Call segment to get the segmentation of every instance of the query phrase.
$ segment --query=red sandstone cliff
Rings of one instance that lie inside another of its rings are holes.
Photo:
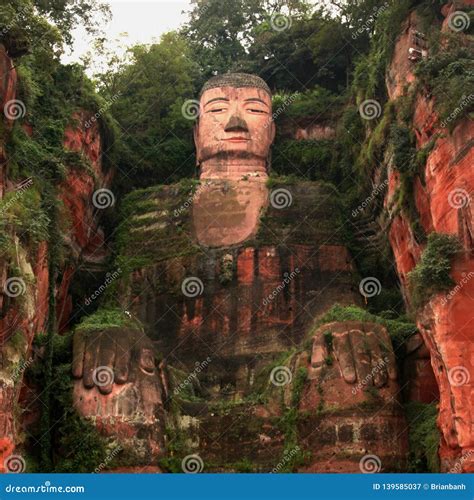
[[[48,250],[46,242],[40,242],[35,250],[25,247],[16,234],[11,234],[15,244],[15,264],[26,278],[24,292],[18,297],[11,297],[5,293],[5,285],[9,275],[9,262],[5,255],[0,255],[0,370],[0,472],[4,466],[5,458],[14,452],[19,425],[14,416],[22,383],[21,364],[30,358],[32,341],[37,334],[45,331],[48,314]],[[99,187],[106,187],[110,184],[112,171],[105,172],[102,163],[102,141],[97,120],[86,123],[93,116],[90,112],[79,110],[75,115],[75,124],[66,128],[64,140],[65,149],[84,155],[89,161],[93,172],[71,168],[66,179],[60,187],[60,196],[71,224],[65,237],[69,253],[66,266],[60,270],[59,281],[56,286],[57,316],[60,327],[64,328],[68,321],[72,306],[68,289],[79,262],[86,260],[97,262],[104,258],[105,253],[103,233],[98,225],[98,212],[91,202],[94,191]],[[13,62],[4,47],[0,44],[0,104],[2,111],[6,103],[17,98],[17,77]],[[0,137],[0,200],[8,193],[18,189],[18,183],[10,180],[8,174],[8,159],[5,149],[9,131],[13,125],[13,120],[8,118],[7,113],[2,113],[4,132]],[[20,334],[19,343],[12,347],[11,337]],[[25,125],[25,131],[32,133],[31,127]],[[20,370],[13,368],[20,363]]]
[[[414,196],[421,223],[426,233],[435,232],[457,235],[463,246],[463,252],[455,260],[452,271],[452,276],[457,285],[452,294],[440,294],[432,298],[424,308],[416,314],[417,323],[430,353],[433,370],[439,387],[440,397],[438,423],[442,436],[440,451],[442,470],[449,470],[455,460],[459,460],[465,472],[474,472],[474,435],[473,430],[474,358],[472,345],[474,293],[473,225],[472,194],[474,190],[474,138],[474,124],[468,117],[459,122],[452,131],[442,127],[434,109],[434,99],[422,91],[416,96],[413,124],[418,150],[426,145],[435,135],[439,135],[423,169],[415,181]],[[396,261],[397,270],[402,284],[407,295],[407,276],[419,260],[423,247],[416,240],[407,217],[402,211],[391,217],[389,237]],[[387,75],[387,88],[390,99],[395,99],[408,91],[407,85],[415,81],[412,64],[408,61],[407,54],[412,31],[417,29],[415,16],[411,16],[403,32],[397,41],[391,66]],[[401,185],[397,172],[389,167],[389,188],[384,204],[390,212],[395,191]],[[447,17],[459,7],[459,2],[445,7],[444,12]],[[462,4],[473,6],[474,2],[470,1]],[[445,20],[443,30],[447,29]]]

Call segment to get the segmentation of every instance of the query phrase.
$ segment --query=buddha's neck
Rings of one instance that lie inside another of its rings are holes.
[[[266,181],[268,178],[266,162],[262,160],[243,161],[238,159],[232,160],[227,159],[225,162],[212,160],[205,161],[201,164],[200,179],[214,179],[231,180],[254,179]]]

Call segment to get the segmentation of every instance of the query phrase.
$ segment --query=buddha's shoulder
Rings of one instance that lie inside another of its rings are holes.
[[[197,181],[187,179],[173,185],[159,185],[132,191],[124,198],[120,213],[120,222],[117,237],[119,254],[125,258],[136,259],[146,261],[157,261],[180,255],[195,253],[197,249],[191,236],[191,209],[194,196],[200,185]]]
[[[257,242],[265,244],[277,244],[283,242],[287,244],[297,244],[308,243],[316,245],[324,243],[340,243],[343,239],[343,233],[344,221],[340,195],[334,185],[324,182],[279,178],[269,180],[269,206],[262,215],[259,231],[256,237]]]

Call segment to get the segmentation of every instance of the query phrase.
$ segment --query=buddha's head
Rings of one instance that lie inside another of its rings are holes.
[[[213,77],[203,86],[200,96],[200,110],[194,133],[197,161],[201,169],[201,178],[230,178],[254,173],[266,177],[270,148],[275,135],[275,128],[272,116],[271,92],[267,84],[258,76],[240,73],[231,73]]]

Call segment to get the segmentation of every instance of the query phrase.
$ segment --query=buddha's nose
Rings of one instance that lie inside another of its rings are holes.
[[[239,131],[244,132],[248,132],[248,127],[244,119],[243,119],[236,115],[232,115],[229,120],[225,126],[224,130],[227,132],[234,132]]]

